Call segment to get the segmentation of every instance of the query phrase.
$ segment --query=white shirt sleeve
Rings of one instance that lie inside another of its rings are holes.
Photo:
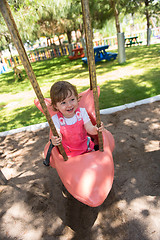
[[[84,123],[84,124],[90,121],[89,115],[88,114],[85,108],[80,108],[80,109]]]
[[[60,130],[60,125],[59,120],[57,114],[56,114],[52,116],[52,119],[55,126],[57,130]]]

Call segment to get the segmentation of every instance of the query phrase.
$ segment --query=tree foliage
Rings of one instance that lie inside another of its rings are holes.
[[[14,18],[21,36],[24,43],[28,40],[32,42],[41,36],[53,37],[55,35],[59,36],[62,34],[67,34],[69,43],[71,41],[71,32],[74,30],[80,29],[81,33],[83,32],[82,10],[81,5],[81,0],[59,0],[55,1],[51,0],[8,0]],[[148,29],[151,21],[151,17],[159,17],[160,13],[160,0],[94,0],[89,0],[91,20],[92,27],[95,29],[101,29],[106,23],[106,21],[114,18],[115,20],[117,32],[121,32],[120,25],[120,15],[125,15],[129,13],[133,16],[136,13],[143,15],[146,19]],[[0,43],[1,49],[9,45],[11,41],[10,35],[6,26],[1,16],[0,17],[0,21],[1,25],[0,32]]]
[[[71,32],[80,28],[80,24],[82,24],[82,20],[80,16],[81,9],[80,7],[80,3],[77,1],[77,4],[75,4],[76,1],[70,0],[65,1],[61,0],[54,2],[51,0],[45,0],[45,4],[40,1],[37,0],[37,6],[36,10],[38,15],[38,20],[37,18],[38,23],[40,26],[40,31],[44,34],[49,37],[56,35],[58,36],[65,33],[67,34],[69,42],[71,41]]]
[[[0,15],[0,27],[1,25],[0,32],[0,51],[5,50],[3,49],[8,49],[10,52],[11,54],[10,48],[10,44],[12,41],[10,34],[3,18],[1,14]]]
[[[104,25],[106,21],[107,20],[111,19],[114,15],[113,10],[110,6],[109,0],[91,0],[89,1],[90,9],[91,19],[92,27],[97,29],[101,29]]]

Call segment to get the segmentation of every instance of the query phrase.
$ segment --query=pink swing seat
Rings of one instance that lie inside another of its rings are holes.
[[[104,151],[95,151],[72,157],[69,157],[67,161],[64,160],[57,147],[53,147],[50,158],[50,166],[56,169],[61,180],[64,185],[70,194],[75,198],[81,202],[87,205],[92,207],[96,207],[102,204],[107,197],[112,187],[114,176],[114,165],[112,155],[113,150],[115,145],[113,136],[109,131],[105,130],[102,134],[103,134],[103,141]],[[94,125],[96,124],[94,106],[93,91],[89,89],[79,94],[80,98],[79,107],[85,107],[89,115],[91,120]],[[51,116],[57,113],[52,110],[51,101],[48,97],[45,101]],[[34,102],[38,109],[43,113],[42,107],[37,99]],[[46,145],[44,151],[45,158],[50,144],[50,140]],[[92,136],[95,142],[99,141],[97,136]],[[98,86],[98,95],[100,94],[100,90]],[[52,133],[50,130],[50,137]]]

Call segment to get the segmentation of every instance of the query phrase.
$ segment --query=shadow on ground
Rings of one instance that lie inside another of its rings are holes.
[[[7,240],[55,240],[59,239],[76,240],[105,240],[109,239],[118,240],[160,240],[160,232],[159,228],[160,222],[160,202],[159,198],[160,192],[159,186],[160,182],[159,145],[160,137],[159,126],[159,102],[141,106],[113,114],[100,116],[106,127],[114,135],[116,146],[114,153],[115,173],[115,177],[113,187],[107,198],[102,205],[96,208],[89,207],[79,202],[70,195],[64,196],[62,193],[62,184],[55,169],[43,166],[43,149],[48,139],[49,128],[33,132],[24,132],[0,138],[1,177],[0,182],[0,239]],[[5,178],[9,180],[5,184]]]

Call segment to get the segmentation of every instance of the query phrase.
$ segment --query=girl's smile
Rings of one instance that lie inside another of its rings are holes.
[[[72,91],[72,94],[68,94],[67,98],[65,99],[61,102],[57,102],[56,105],[56,109],[62,113],[64,117],[69,118],[73,117],[78,106],[78,100],[74,93]]]

